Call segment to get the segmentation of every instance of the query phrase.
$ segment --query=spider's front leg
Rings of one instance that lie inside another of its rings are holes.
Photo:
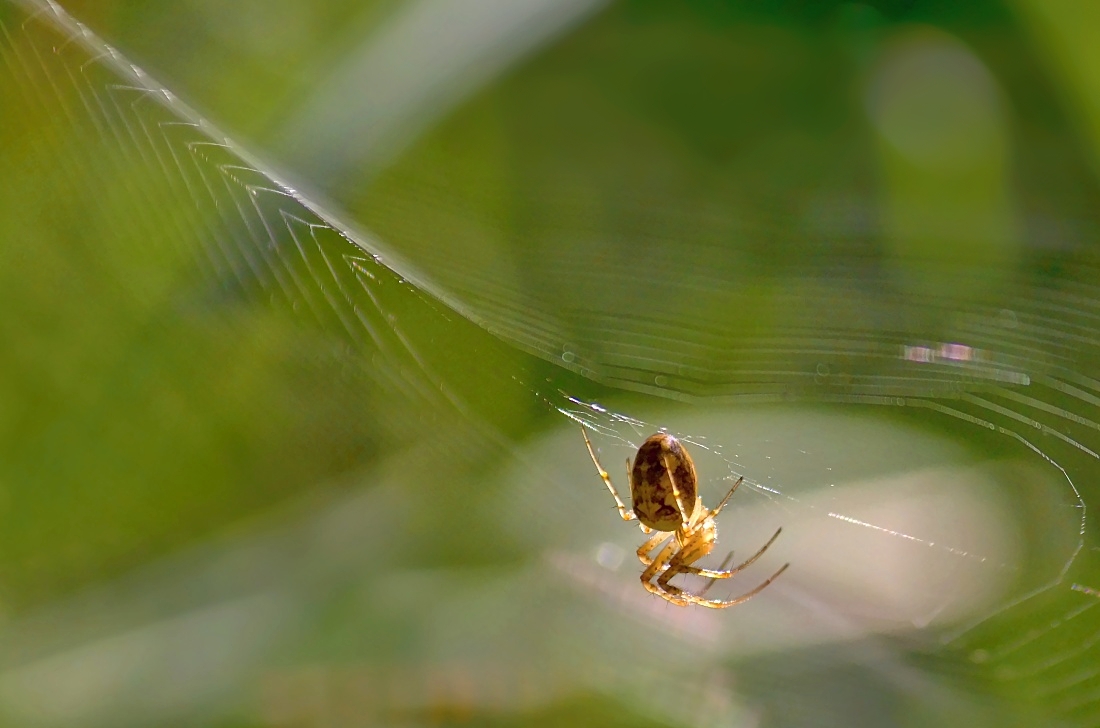
[[[602,466],[587,435],[586,429],[582,425],[582,434],[591,458],[600,476],[614,499],[618,511],[623,521],[631,521],[638,519],[633,511],[627,508],[613,485],[609,474]],[[652,529],[639,522],[640,529],[646,534],[652,533]],[[628,459],[627,465],[628,481],[630,473],[630,462]]]

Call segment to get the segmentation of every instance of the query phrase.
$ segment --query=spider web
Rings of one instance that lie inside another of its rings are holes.
[[[1100,448],[1100,386],[1087,365],[1096,359],[1100,298],[1090,263],[1073,260],[1075,275],[1036,277],[1000,296],[998,273],[971,269],[908,289],[867,291],[864,275],[795,270],[794,276],[820,284],[772,296],[775,324],[731,340],[721,319],[609,300],[613,291],[655,291],[664,301],[721,300],[699,311],[736,309],[722,270],[700,276],[687,261],[657,250],[642,271],[549,256],[544,274],[597,293],[563,308],[551,285],[516,298],[513,281],[441,249],[421,267],[297,190],[54,4],[19,3],[0,12],[0,90],[13,136],[34,134],[29,159],[3,159],[5,177],[28,176],[47,166],[58,179],[43,195],[75,194],[100,210],[90,235],[108,250],[118,229],[147,241],[148,277],[121,283],[139,303],[220,310],[265,305],[316,333],[317,352],[335,351],[361,378],[350,396],[377,427],[374,448],[401,448],[424,466],[379,466],[378,478],[403,485],[439,477],[430,463],[466,463],[469,488],[484,474],[484,460],[507,462],[492,520],[506,513],[514,539],[545,561],[476,593],[442,575],[425,590],[412,570],[382,576],[396,592],[452,594],[421,615],[443,644],[498,597],[525,593],[523,604],[592,599],[631,611],[634,620],[697,651],[674,659],[688,686],[674,693],[646,663],[647,644],[635,642],[608,659],[609,644],[627,644],[635,627],[616,625],[614,612],[581,626],[563,619],[556,639],[496,633],[494,661],[468,685],[469,664],[439,668],[439,654],[424,659],[443,676],[385,675],[376,667],[325,669],[329,683],[369,694],[341,710],[424,709],[521,713],[591,689],[622,697],[675,724],[705,725],[750,718],[736,691],[768,704],[807,689],[838,661],[876,676],[872,689],[951,703],[941,686],[1004,695],[1071,725],[1100,725],[1100,670],[1091,658],[1100,642],[1100,572],[1090,511]],[[330,594],[413,527],[397,519],[367,534],[368,514],[391,507],[402,514],[397,487],[316,509],[304,522],[198,553],[79,599],[44,606],[7,626],[0,700],[20,720],[50,724],[125,724],[222,713],[226,693],[262,665],[277,633],[305,629],[312,591]],[[620,463],[651,432],[668,426],[694,448],[708,504],[743,474],[735,549],[751,549],[780,524],[792,570],[768,592],[769,608],[746,605],[737,627],[712,614],[684,614],[640,595],[629,561],[638,533],[591,540],[617,525],[583,453],[577,425],[586,426],[621,489]],[[259,689],[269,722],[331,719],[335,697],[318,710],[312,669],[275,671]],[[549,415],[555,432],[526,451],[504,433],[502,400]],[[182,695],[170,691],[181,652],[197,666],[224,665]],[[130,682],[151,643],[166,666],[143,682]],[[259,577],[219,559],[247,552],[267,567]],[[909,589],[877,590],[892,569],[917,574]],[[745,677],[726,662],[729,654],[755,654],[754,677]],[[212,634],[234,634],[221,651],[191,650]],[[812,325],[819,310],[844,312],[834,330]],[[88,685],[86,676],[107,664],[117,680]],[[402,681],[416,685],[428,703],[393,693]],[[215,583],[213,599],[196,598],[186,585]],[[310,532],[328,537],[292,559]],[[799,686],[790,665],[817,665]],[[44,709],[58,690],[70,698],[66,708]],[[851,457],[838,456],[852,440],[871,444]],[[533,669],[531,653],[549,656],[554,668]],[[358,555],[334,560],[331,539]],[[594,667],[579,676],[571,670],[579,655]],[[1010,486],[1025,505],[998,502]],[[864,561],[865,547],[896,560]],[[579,463],[559,466],[562,451]]]

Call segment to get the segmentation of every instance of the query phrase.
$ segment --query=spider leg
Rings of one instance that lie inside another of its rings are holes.
[[[680,573],[684,573],[707,577],[711,577],[712,582],[720,578],[724,578],[725,571],[723,571],[732,558],[733,552],[731,551],[724,560],[718,570],[714,570],[691,566],[686,564],[682,565]],[[661,538],[667,538],[669,534],[664,532],[660,532],[640,547],[637,552],[639,559],[643,565],[648,566],[653,563],[653,559],[649,557],[649,553],[657,544]]]
[[[688,530],[690,526],[690,519],[694,509],[690,512],[686,509],[681,492],[678,486],[675,478],[673,469],[669,467],[668,459],[666,454],[662,453],[661,458],[667,474],[672,485],[673,493],[681,515],[681,526],[684,531]]]
[[[636,552],[638,557],[642,564],[648,567],[656,560],[649,557],[649,553],[665,539],[672,535],[667,532],[657,532],[649,539],[638,548]]]
[[[691,566],[692,563],[708,554],[712,547],[710,543],[704,541],[695,533],[688,532],[685,536],[681,548],[670,558],[668,566],[660,575],[657,580],[657,584],[661,589],[687,597],[688,593],[677,587],[672,586],[669,582],[672,578],[681,573],[695,573],[716,578],[724,578],[718,574],[725,574],[725,571],[712,571]]]
[[[736,574],[750,565],[760,558],[767,549],[771,546],[781,533],[782,528],[779,528],[768,541],[751,557],[736,567],[727,571],[718,572],[705,575],[717,578],[728,578]]]
[[[751,591],[732,600],[707,600],[686,592],[672,585],[668,585],[669,596],[674,596],[691,604],[717,609],[727,608],[744,603],[756,595],[769,585],[791,565],[787,563],[765,581]]]
[[[684,558],[682,565],[678,566],[678,573],[689,573],[714,579],[725,579],[733,576],[759,559],[778,537],[782,531],[781,527],[758,552],[748,559],[732,569],[726,570],[725,567],[729,560],[728,556],[718,570],[714,570],[689,566],[696,558],[701,558],[703,554],[690,558]]]
[[[629,511],[615,489],[606,470],[602,467],[587,435],[585,428],[582,425],[582,434],[594,465],[595,465],[599,474],[615,501],[617,510],[624,521],[636,520],[636,516],[631,509]],[[644,533],[651,532],[641,523]]]
[[[625,462],[626,466],[626,478],[628,483],[631,482],[632,475],[631,468],[631,462],[630,458],[626,458]],[[653,532],[653,529],[644,524],[639,519],[638,524],[643,533],[648,535]]]
[[[705,595],[708,590],[718,581],[718,578],[710,578],[706,585],[698,592],[697,596],[701,597]],[[733,558],[734,553],[732,550],[724,559],[717,571],[721,571],[724,570]],[[693,567],[689,567],[687,573],[695,573],[697,574],[704,570]]]
[[[730,557],[727,557],[720,570],[698,569],[689,565],[708,553],[711,548],[710,544],[689,537],[680,551],[672,556],[667,568],[658,576],[657,587],[673,596],[691,603],[712,608],[724,608],[742,603],[758,593],[788,568],[789,564],[785,564],[766,581],[752,591],[733,600],[704,600],[702,596],[713,584],[714,580],[729,578],[753,563],[772,545],[783,529],[779,529],[761,549],[740,565],[732,569],[723,570]],[[695,573],[699,575],[711,577],[711,582],[697,595],[671,584],[670,580],[680,573]]]
[[[710,517],[716,517],[725,506],[744,479],[742,475],[733,485],[730,490],[717,507],[710,511]]]
[[[652,583],[653,577],[665,569],[668,563],[677,554],[678,541],[674,538],[667,543],[644,571],[640,577],[643,587],[648,591],[678,606],[686,606],[691,602],[682,596],[677,595],[657,584]]]

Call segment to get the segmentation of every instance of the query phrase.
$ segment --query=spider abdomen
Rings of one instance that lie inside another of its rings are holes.
[[[696,471],[691,457],[676,438],[666,433],[658,433],[649,437],[640,447],[635,457],[631,471],[630,483],[634,515],[646,526],[659,531],[676,531],[691,515],[696,503],[697,493]],[[671,468],[686,513],[681,514],[668,472]]]

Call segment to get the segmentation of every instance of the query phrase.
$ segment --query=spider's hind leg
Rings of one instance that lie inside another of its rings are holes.
[[[717,579],[729,578],[757,560],[777,537],[778,533],[755,554],[740,565],[732,569],[724,569],[732,557],[732,553],[723,561],[722,570],[715,571],[694,568],[673,556],[668,567],[659,577],[657,586],[668,595],[664,598],[681,600],[688,603],[715,609],[726,608],[744,603],[759,593],[768,586],[789,567],[789,563],[785,564],[767,579],[749,592],[730,600],[708,600],[703,597]],[[693,594],[668,582],[679,573],[693,573],[713,577],[698,594]]]
[[[646,590],[678,606],[687,606],[690,602],[686,598],[676,595],[662,584],[663,574],[657,583],[653,582],[654,577],[666,569],[669,563],[677,554],[678,542],[674,537],[659,551],[656,557],[651,560],[639,579]],[[639,548],[639,558],[642,558],[642,550]],[[656,541],[656,536],[647,543]],[[669,535],[662,533],[656,535]]]
[[[667,532],[657,532],[650,538],[645,541],[636,551],[638,557],[642,564],[648,567],[652,565],[656,559],[649,556],[650,552],[660,544],[664,539],[668,538],[671,534]]]
[[[703,597],[719,579],[719,577],[711,577],[704,587],[698,592],[698,596]],[[723,572],[732,560],[734,553],[732,550],[724,559],[716,571]],[[688,567],[689,569],[688,573],[693,573],[698,574],[705,570],[692,567]]]

